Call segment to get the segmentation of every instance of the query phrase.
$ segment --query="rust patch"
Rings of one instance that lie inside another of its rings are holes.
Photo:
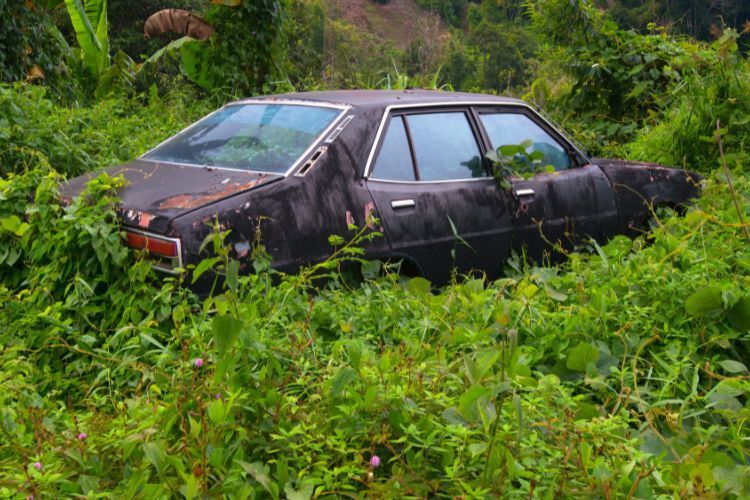
[[[246,183],[219,184],[217,191],[194,194],[181,194],[164,199],[158,207],[162,209],[190,209],[197,208],[249,189],[264,181],[266,176],[262,176],[257,179]]]
[[[375,228],[373,221],[375,209],[374,203],[368,201],[364,208],[364,219],[367,227],[371,230]]]
[[[138,226],[142,228],[146,228],[148,227],[155,216],[152,214],[141,212],[139,217]]]

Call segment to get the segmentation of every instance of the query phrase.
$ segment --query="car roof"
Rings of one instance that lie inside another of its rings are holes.
[[[395,105],[418,105],[431,104],[468,103],[525,104],[520,100],[502,96],[472,93],[442,91],[418,89],[408,89],[406,90],[344,90],[303,92],[263,96],[237,101],[236,103],[250,102],[260,100],[281,100],[304,101],[345,105],[361,108],[384,108]]]

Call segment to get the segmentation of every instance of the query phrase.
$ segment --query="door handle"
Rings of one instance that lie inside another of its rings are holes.
[[[391,206],[393,209],[406,208],[414,207],[416,203],[413,199],[403,199],[401,200],[395,200],[391,201]]]
[[[520,189],[515,191],[516,196],[520,197],[527,196],[533,196],[535,192],[534,191],[533,189]]]

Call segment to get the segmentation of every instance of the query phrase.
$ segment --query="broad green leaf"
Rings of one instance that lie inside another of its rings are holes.
[[[310,482],[306,482],[300,485],[298,490],[295,490],[288,482],[284,488],[284,492],[287,496],[287,500],[308,500],[312,497],[314,490],[314,484]]]
[[[476,419],[477,411],[476,404],[479,399],[489,393],[489,389],[481,386],[474,386],[465,392],[459,399],[458,409],[463,417],[471,421]]]
[[[746,373],[748,371],[746,365],[738,361],[730,360],[723,360],[718,363],[722,368],[726,372],[732,374]]]
[[[409,280],[406,285],[406,289],[413,295],[426,295],[431,293],[431,289],[432,285],[427,279],[420,277],[414,277]]]
[[[166,454],[164,450],[164,444],[160,442],[148,442],[143,444],[143,451],[146,458],[157,470],[161,471],[166,458]]]
[[[216,353],[219,358],[223,358],[228,351],[233,345],[239,334],[243,325],[242,321],[230,316],[222,315],[215,315],[212,321],[211,329],[215,344]]]
[[[193,271],[192,276],[192,283],[194,283],[206,272],[210,269],[221,260],[221,257],[212,257],[214,258],[203,259],[196,267]]]
[[[723,309],[723,302],[721,290],[716,287],[706,287],[691,294],[685,301],[685,311],[692,316],[698,317],[702,317],[714,312],[719,311]]]
[[[213,424],[218,425],[222,424],[225,419],[225,406],[223,401],[219,399],[213,399],[208,405],[208,414],[210,419]]]
[[[524,148],[518,145],[505,145],[498,148],[499,153],[503,156],[508,157],[514,156],[515,154],[524,152]]]
[[[731,325],[737,330],[745,332],[750,331],[750,296],[744,296],[727,311],[727,317]]]
[[[566,362],[566,367],[570,370],[578,372],[585,373],[589,363],[594,364],[598,361],[600,354],[599,349],[591,344],[582,342],[569,352]]]
[[[347,366],[339,370],[333,378],[331,384],[330,392],[332,397],[335,398],[339,396],[343,390],[355,380],[357,375],[355,370],[351,367]]]
[[[255,479],[259,483],[270,493],[271,480],[269,474],[269,467],[259,462],[248,463],[241,460],[235,460],[239,463],[243,470]]]

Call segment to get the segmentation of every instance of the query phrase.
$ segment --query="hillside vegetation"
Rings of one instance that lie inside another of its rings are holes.
[[[182,2],[218,27],[211,42],[175,39],[164,52],[134,34],[132,14],[118,2],[85,1],[95,38],[77,36],[75,2],[1,2],[0,47],[0,197],[0,496],[15,498],[104,497],[151,498],[487,497],[746,498],[750,495],[750,435],[748,431],[750,380],[750,184],[747,143],[750,138],[750,67],[743,49],[742,23],[705,36],[668,26],[662,12],[651,28],[626,24],[613,6],[602,10],[588,1],[534,0],[524,6],[508,1],[421,1],[411,13],[435,27],[445,45],[426,63],[426,34],[380,44],[386,28],[365,32],[361,19],[314,0],[239,2]],[[238,276],[218,228],[206,243],[206,262],[228,277],[213,297],[196,297],[175,278],[157,275],[143,257],[123,246],[115,211],[121,178],[96,177],[81,196],[63,204],[57,191],[66,178],[135,157],[227,100],[252,93],[342,87],[450,86],[456,89],[514,93],[544,107],[594,154],[642,159],[687,167],[705,175],[702,197],[682,217],[668,210],[655,212],[649,234],[580,247],[559,267],[535,267],[514,256],[498,281],[462,277],[436,291],[424,279],[399,277],[397,266],[359,261],[368,239],[359,227],[337,236],[338,256],[287,277],[271,269],[261,236],[252,250],[253,275]],[[406,7],[394,0],[389,5],[357,3],[363,10]],[[351,260],[362,270],[357,278],[338,271]]]

